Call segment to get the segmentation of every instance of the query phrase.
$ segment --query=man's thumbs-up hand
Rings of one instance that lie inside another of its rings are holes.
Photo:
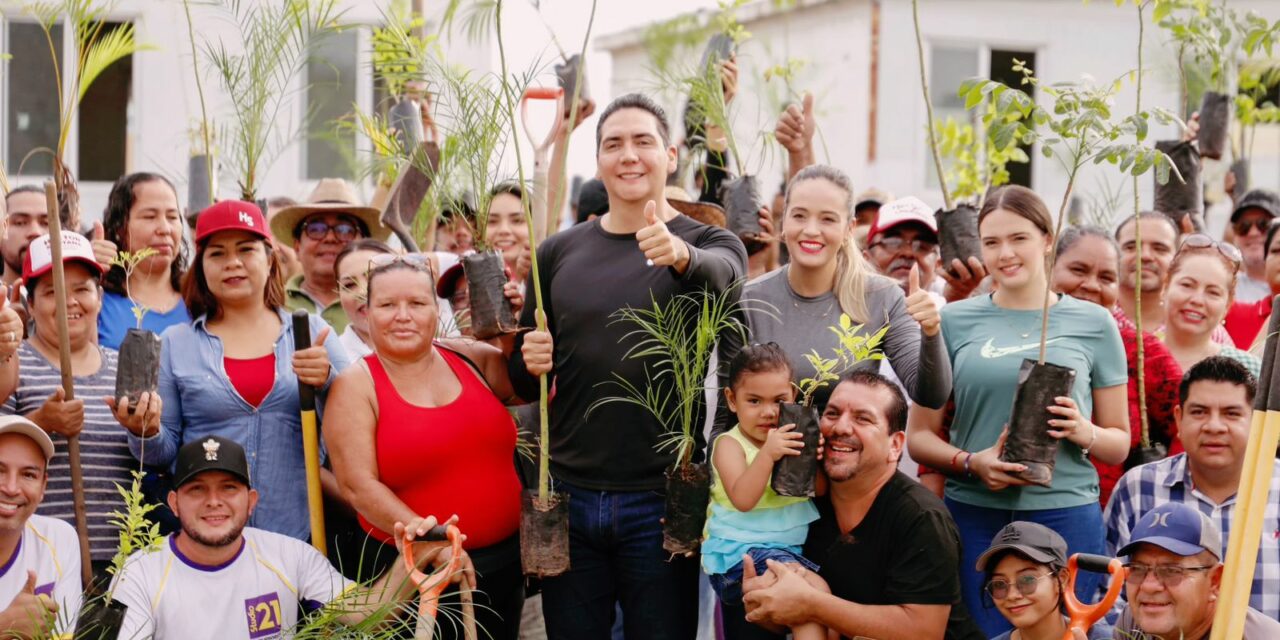
[[[109,269],[111,264],[117,253],[117,247],[115,243],[106,239],[105,230],[101,221],[94,221],[90,239],[95,259],[105,269]]]
[[[28,570],[26,584],[5,609],[0,610],[0,624],[5,632],[4,637],[31,638],[47,637],[54,627],[58,606],[46,595],[35,595],[36,575],[34,571]]]
[[[941,317],[938,307],[932,296],[928,291],[922,288],[919,270],[919,263],[912,265],[908,279],[908,288],[906,300],[907,311],[920,325],[922,330],[926,336],[936,336],[940,330]]]
[[[20,346],[23,336],[23,320],[17,309],[18,305],[14,296],[19,295],[20,287],[19,283],[15,282],[12,288],[0,284],[0,361],[8,361]]]
[[[640,249],[644,254],[650,266],[670,266],[681,274],[687,269],[689,260],[689,249],[684,241],[670,232],[665,223],[657,214],[657,203],[651,199],[645,206],[644,215],[646,226],[637,231],[636,238]]]

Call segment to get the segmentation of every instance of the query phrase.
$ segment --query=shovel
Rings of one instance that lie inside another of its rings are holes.
[[[1072,629],[1078,629],[1085,633],[1112,608],[1119,596],[1124,583],[1127,571],[1119,559],[1096,555],[1076,553],[1069,558],[1067,569],[1069,582],[1063,591],[1064,601],[1069,618],[1068,628],[1062,640],[1072,640]],[[1110,582],[1106,593],[1101,601],[1092,605],[1079,602],[1075,594],[1075,583],[1077,575],[1081,570],[1110,575]]]
[[[430,575],[418,570],[414,554],[414,544],[405,544],[403,557],[409,577],[419,591],[419,612],[414,640],[433,640],[440,596],[448,586],[451,578],[460,568],[462,552],[462,534],[455,525],[440,525],[431,529],[423,539],[430,541],[448,541],[451,546],[451,557],[446,567]],[[470,590],[463,583],[459,590],[461,601],[465,640],[476,640],[477,636],[473,603]]]
[[[560,87],[549,88],[543,87],[531,87],[525,91],[521,98],[520,106],[522,123],[526,136],[534,150],[534,172],[533,197],[531,203],[531,211],[536,239],[541,242],[550,232],[553,217],[557,212],[548,211],[547,195],[549,186],[550,152],[563,124],[561,115],[564,111],[564,89]],[[530,127],[530,119],[528,113],[528,105],[531,100],[555,101],[556,105],[556,120],[543,140],[539,141]]]
[[[324,506],[320,478],[319,442],[315,406],[315,389],[309,385],[298,382],[300,403],[307,493],[310,521],[311,544],[323,555],[327,556],[327,544],[325,536]],[[311,342],[308,312],[304,310],[296,310],[292,316],[295,352],[310,348]]]

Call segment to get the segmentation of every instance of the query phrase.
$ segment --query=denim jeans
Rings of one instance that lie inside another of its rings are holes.
[[[745,607],[742,600],[743,563],[739,563],[723,574],[709,575],[710,583],[717,595],[721,606],[724,640],[770,640],[784,637],[745,620]],[[773,560],[777,562],[801,564],[811,571],[817,572],[819,567],[804,557],[784,549],[756,547],[748,551],[754,562],[757,575],[762,575],[768,571],[767,560]]]
[[[697,558],[672,558],[662,548],[662,519],[665,507],[664,496],[658,492],[627,492],[591,491],[560,483],[557,489],[569,495],[570,546],[570,571],[560,576],[542,579],[543,606],[549,640],[603,640],[609,638],[615,615],[615,603],[621,604],[625,637],[629,640],[694,640],[697,628],[699,567]]]
[[[977,559],[990,545],[992,540],[1002,527],[1014,521],[1028,521],[1043,525],[1059,533],[1066,542],[1069,555],[1078,553],[1105,554],[1104,541],[1105,533],[1100,506],[1096,503],[1066,508],[1038,510],[1000,510],[966,504],[947,498],[945,502],[958,528],[962,545],[960,573],[963,600],[971,615],[986,636],[993,637],[1012,629],[1012,625],[1000,614],[984,590],[985,574],[975,570]],[[1075,589],[1076,597],[1082,602],[1091,603],[1104,576],[1083,571],[1078,574]]]

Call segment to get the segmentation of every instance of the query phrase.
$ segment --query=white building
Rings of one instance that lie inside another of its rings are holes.
[[[793,8],[783,11],[774,0],[761,0],[742,7],[736,16],[752,35],[738,50],[742,104],[736,105],[735,130],[742,144],[773,128],[780,105],[781,82],[765,83],[764,70],[791,59],[804,62],[793,83],[796,91],[813,91],[825,155],[820,143],[818,157],[849,172],[858,188],[874,185],[900,195],[914,194],[937,206],[942,201],[926,140],[926,108],[921,92],[911,5],[908,0],[799,0]],[[1012,58],[1031,61],[1038,77],[1047,82],[1077,80],[1085,73],[1105,82],[1136,68],[1137,16],[1131,2],[1118,9],[1113,2],[1069,0],[921,0],[921,22],[936,118],[963,113],[963,104],[955,91],[967,77],[1007,74]],[[655,85],[645,41],[645,27],[599,37],[596,46],[612,55],[612,95],[634,91],[651,91]],[[1148,12],[1143,103],[1174,109],[1179,91],[1173,53],[1162,30],[1150,24]],[[1280,126],[1259,133],[1253,161],[1253,184],[1275,189],[1280,186]],[[1065,170],[1035,151],[1028,181],[1055,209],[1066,182]],[[1078,181],[1082,198],[1105,190],[1104,178],[1114,190],[1130,183],[1113,171],[1090,170]],[[772,194],[781,180],[785,156],[776,152],[751,168],[761,177],[766,194]],[[1280,3],[1264,0],[1231,0],[1231,6],[1243,12],[1252,9],[1272,20],[1280,17]],[[1206,168],[1209,197],[1222,198],[1221,179],[1227,165],[1211,162]],[[1116,100],[1118,114],[1131,111],[1134,100],[1133,84],[1127,82]],[[677,126],[684,103],[668,95],[663,97]],[[1140,182],[1144,202],[1149,204],[1153,178],[1145,175]],[[1156,127],[1152,139],[1174,137],[1173,127]],[[686,53],[694,63],[701,54],[701,44]]]
[[[108,21],[134,23],[137,40],[151,47],[110,68],[92,88],[72,126],[65,160],[80,181],[84,221],[100,217],[112,180],[127,172],[150,171],[164,174],[176,183],[185,204],[186,175],[201,111],[194,80],[193,61],[183,4],[180,0],[120,0],[110,12]],[[321,176],[351,175],[349,166],[324,134],[332,134],[331,120],[349,112],[353,102],[368,113],[376,102],[371,59],[371,27],[382,23],[381,1],[340,0],[342,31],[328,39],[299,76],[281,112],[282,132],[295,131],[307,112],[312,114],[308,134],[282,141],[277,155],[267,158],[258,197],[282,195],[303,199]],[[22,9],[26,2],[0,0],[0,51],[12,57],[0,62],[0,157],[14,186],[47,179],[51,166],[47,155],[28,155],[35,147],[52,146],[58,131],[56,98],[48,45],[38,24]],[[227,10],[201,2],[190,2],[197,44],[224,39],[233,50],[239,47],[234,19]],[[488,71],[494,56],[488,42],[474,43],[461,36],[440,41],[451,63]],[[206,69],[203,84],[208,112],[216,127],[229,121],[232,96],[225,95],[211,70]],[[238,197],[235,177],[224,160],[219,177],[219,197]],[[64,62],[74,55],[73,39],[63,36],[57,46]],[[340,143],[350,153],[364,143],[350,135]],[[432,3],[428,7],[439,10],[443,3]],[[372,194],[366,183],[364,196]]]

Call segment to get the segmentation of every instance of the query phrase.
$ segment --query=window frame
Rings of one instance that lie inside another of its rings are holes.
[[[372,30],[380,26],[369,22],[358,21],[342,24],[342,30],[354,30],[356,34],[356,103],[360,110],[366,113],[372,113],[374,96],[374,81],[372,47]],[[307,191],[313,189],[320,179],[309,177],[309,152],[312,140],[307,129],[307,117],[312,107],[307,90],[311,83],[304,70],[300,80],[300,89],[296,113],[304,127],[298,143],[296,180]],[[357,156],[372,153],[372,145],[365,136],[356,132],[354,152]],[[377,180],[373,177],[353,180],[343,177],[358,187],[371,187]]]

